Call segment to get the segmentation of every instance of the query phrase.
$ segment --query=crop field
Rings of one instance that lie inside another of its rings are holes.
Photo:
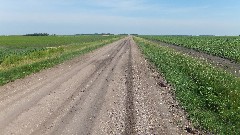
[[[240,134],[240,89],[240,78],[220,64],[215,65],[202,57],[194,56],[172,47],[188,48],[196,50],[202,54],[210,54],[222,59],[210,59],[217,62],[228,60],[230,64],[239,65],[239,50],[240,44],[239,37],[221,37],[165,36],[90,36],[0,36],[0,110],[0,125],[3,129],[0,134],[14,133],[19,134],[89,134],[93,133],[100,134],[183,134],[191,133],[196,134]],[[173,44],[169,47],[166,43]]]
[[[2,0],[0,8],[0,135],[240,135],[240,0],[157,0],[85,0],[80,1],[74,0]]]
[[[238,63],[240,63],[240,37],[238,36],[192,36],[141,36],[144,38],[151,40],[159,41],[167,43],[176,45],[181,46],[199,51],[225,58],[229,59]]]
[[[34,72],[36,72],[44,68],[47,68],[83,53],[88,52],[99,47],[103,45],[114,41],[120,38],[117,36],[1,36],[0,39],[0,86],[6,83],[17,79],[25,76]]]
[[[158,70],[162,73],[165,78],[175,89],[176,98],[180,101],[181,106],[187,111],[189,117],[196,127],[218,134],[239,134],[240,132],[240,121],[240,78],[236,77],[220,68],[213,66],[205,61],[200,60],[178,52],[165,46],[161,46],[151,40],[158,40],[174,44],[182,45],[191,48],[197,49],[236,60],[238,60],[240,51],[239,52],[240,45],[239,38],[235,37],[181,37],[159,36],[141,36],[145,38],[135,37],[134,39],[146,57],[151,62],[155,65]],[[232,51],[234,53],[228,53]]]

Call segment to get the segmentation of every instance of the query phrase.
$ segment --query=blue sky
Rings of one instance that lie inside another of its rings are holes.
[[[46,32],[52,34],[67,34],[90,33],[104,33],[108,32],[117,34],[120,33],[157,34],[191,34],[196,35],[203,34],[226,35],[240,35],[240,0],[0,0],[0,35],[35,33]]]

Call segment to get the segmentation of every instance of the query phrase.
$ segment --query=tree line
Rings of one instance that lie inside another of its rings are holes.
[[[34,33],[32,34],[27,34],[23,36],[49,36],[49,34],[47,33]]]

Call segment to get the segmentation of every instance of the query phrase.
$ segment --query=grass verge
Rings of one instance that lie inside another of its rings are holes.
[[[142,51],[149,60],[151,62],[156,66],[161,73],[163,73],[166,79],[175,89],[176,98],[180,103],[183,108],[188,112],[189,118],[193,123],[195,127],[212,132],[218,134],[240,134],[240,79],[218,68],[214,67],[206,62],[191,57],[187,55],[182,54],[171,49],[166,47],[160,46],[152,42],[145,40],[141,38],[135,37],[134,39],[137,43]]]

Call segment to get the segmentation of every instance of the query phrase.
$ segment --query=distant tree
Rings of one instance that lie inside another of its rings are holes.
[[[35,33],[33,34],[27,34],[23,36],[49,36],[49,34],[47,33]]]
[[[127,34],[118,34],[121,35],[129,35]]]

